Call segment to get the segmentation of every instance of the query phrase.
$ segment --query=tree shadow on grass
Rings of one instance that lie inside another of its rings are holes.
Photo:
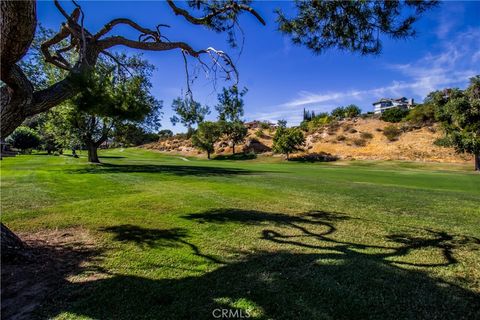
[[[224,154],[218,155],[213,158],[213,160],[252,160],[257,158],[257,155],[254,153],[236,153],[234,154]]]
[[[122,159],[127,157],[123,156],[110,156],[103,155],[99,156],[99,158],[110,159]]]
[[[136,165],[132,164],[126,165],[103,163],[104,164],[84,167],[82,168],[69,170],[70,173],[89,174],[99,174],[122,173],[155,173],[170,174],[180,176],[219,176],[242,175],[247,175],[260,174],[266,171],[253,171],[244,169],[236,168],[208,167],[210,166],[182,165],[166,165],[168,164],[158,165],[149,164],[141,165]]]
[[[20,236],[26,246],[15,258],[2,256],[1,281],[1,293],[2,319],[31,319],[35,317],[33,312],[42,306],[52,296],[52,292],[56,292],[68,285],[66,278],[81,272],[97,274],[107,272],[96,264],[101,259],[102,251],[89,241],[84,240],[90,236],[82,229],[65,229],[63,230],[42,231]]]
[[[67,283],[63,295],[43,313],[47,319],[65,313],[75,316],[102,319],[212,319],[216,309],[229,309],[238,316],[248,312],[251,319],[474,319],[480,317],[480,294],[429,275],[430,267],[441,268],[457,264],[461,256],[456,256],[456,250],[466,246],[478,248],[480,239],[460,236],[427,229],[413,234],[391,234],[386,237],[388,245],[382,246],[342,241],[333,237],[341,222],[351,218],[344,214],[316,211],[294,215],[233,209],[221,209],[185,216],[185,218],[212,224],[237,223],[248,226],[253,225],[264,227],[259,236],[261,240],[272,244],[270,251],[241,253],[242,259],[220,265],[214,271],[178,279],[154,279],[131,275],[115,274],[110,277],[82,283]],[[152,229],[129,225],[121,225],[102,229],[113,235],[113,240],[138,245],[144,248],[183,245],[189,244],[187,232],[182,229]],[[439,249],[442,255],[429,265],[411,263],[404,268],[401,259],[409,253],[428,248]],[[361,249],[372,249],[367,253]]]
[[[183,245],[190,247],[194,255],[201,257],[218,264],[222,264],[224,263],[215,257],[203,254],[197,246],[187,240],[188,236],[187,230],[182,228],[162,229],[156,229],[146,228],[127,224],[125,225],[121,225],[102,228],[99,230],[101,231],[113,234],[113,240],[126,243],[134,243],[139,246],[144,247],[146,246],[151,248],[166,247],[176,247]]]

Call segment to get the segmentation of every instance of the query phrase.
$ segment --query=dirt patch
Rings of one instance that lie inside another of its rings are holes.
[[[2,256],[1,281],[1,310],[3,319],[31,319],[35,310],[48,302],[54,292],[69,284],[66,279],[70,276],[77,274],[90,268],[92,261],[98,259],[99,254],[92,236],[87,230],[79,228],[71,228],[59,230],[46,230],[33,233],[19,233],[20,237],[27,246],[21,257],[6,260]]]

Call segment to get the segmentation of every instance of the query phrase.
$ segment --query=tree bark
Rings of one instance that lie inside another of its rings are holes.
[[[480,154],[475,154],[474,157],[475,171],[480,171]]]
[[[232,153],[234,156],[235,152],[235,144],[232,144]]]
[[[91,142],[87,144],[88,157],[88,161],[92,163],[100,163],[98,156],[98,145],[95,143]]]
[[[207,157],[210,161],[211,156],[210,158],[210,151],[207,151]]]

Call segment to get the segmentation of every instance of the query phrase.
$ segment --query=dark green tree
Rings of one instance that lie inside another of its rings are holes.
[[[235,146],[245,141],[245,138],[248,133],[248,129],[245,126],[243,122],[239,121],[227,122],[229,121],[218,121],[222,129],[222,132],[230,142],[232,146],[232,153],[235,154]]]
[[[218,95],[218,99],[219,103],[215,107],[219,115],[218,118],[222,121],[232,121],[230,122],[240,121],[242,116],[244,115],[244,104],[243,97],[249,89],[245,88],[239,92],[238,86],[235,85],[229,88],[223,88],[222,93]]]
[[[457,152],[465,152],[474,155],[474,166],[476,171],[480,171],[480,76],[476,76],[470,79],[470,85],[466,90],[452,89],[441,92],[435,92],[429,95],[426,101],[436,103],[437,118],[442,124],[447,138],[452,146],[454,146]]]
[[[199,124],[198,128],[192,137],[192,144],[199,149],[207,152],[208,159],[210,159],[211,153],[215,152],[214,151],[214,145],[220,138],[222,134],[222,129],[219,123],[210,121],[206,121]]]
[[[136,123],[126,122],[124,123],[120,122],[115,125],[112,136],[116,144],[119,144],[127,147],[132,146],[136,146],[148,143],[155,142],[159,140],[159,135],[151,132],[147,132],[144,127]]]
[[[277,10],[278,16],[277,21],[281,32],[290,36],[294,44],[304,45],[315,53],[319,54],[330,48],[360,53],[363,55],[380,53],[382,48],[381,41],[382,36],[395,39],[402,39],[414,36],[415,32],[413,25],[422,14],[436,5],[438,1],[318,1],[314,0],[306,1],[297,0],[295,3],[296,13],[289,17],[280,10]]]
[[[361,108],[353,104],[350,104],[344,108],[346,118],[353,118],[358,117],[361,113]]]
[[[339,119],[343,119],[345,116],[345,108],[343,107],[336,107],[338,108],[334,108],[331,112],[331,116],[334,118]]]
[[[186,96],[188,97],[182,98],[180,97],[175,99],[172,103],[172,108],[176,115],[172,116],[170,119],[173,125],[175,125],[180,122],[182,124],[187,128],[189,133],[193,132],[193,126],[198,125],[203,122],[205,118],[210,112],[209,106],[203,106],[198,102],[194,101],[190,94]]]
[[[158,133],[159,140],[163,140],[168,138],[173,137],[173,133],[172,131],[168,129],[163,129],[165,130],[160,130]]]
[[[285,154],[288,161],[289,157],[289,154],[293,152],[301,150],[301,148],[305,142],[305,138],[302,132],[299,128],[293,128],[279,127],[276,132],[273,139],[273,151],[278,153]]]
[[[34,130],[28,127],[24,126],[20,126],[11,134],[7,140],[13,147],[19,149],[23,152],[30,149],[37,148],[40,144],[40,137],[38,133]]]
[[[149,78],[153,67],[137,56],[129,57],[124,55],[115,57],[125,68],[118,68],[107,61],[97,64],[96,72],[89,74],[88,79],[81,78],[76,81],[82,81],[84,89],[73,98],[56,108],[52,110],[52,115],[47,123],[48,131],[57,137],[58,141],[66,147],[75,148],[83,145],[87,150],[89,162],[99,163],[98,148],[111,137],[116,127],[120,129],[128,123],[141,126],[145,129],[157,129],[160,124],[160,114],[161,103],[151,96],[149,92],[151,85]]]
[[[385,110],[381,115],[380,118],[383,121],[394,123],[397,123],[401,121],[407,117],[409,113],[409,110],[397,107],[396,107]]]

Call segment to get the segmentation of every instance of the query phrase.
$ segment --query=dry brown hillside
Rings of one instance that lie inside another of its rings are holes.
[[[322,152],[334,155],[341,159],[403,160],[445,162],[462,162],[471,161],[471,156],[464,154],[456,154],[453,148],[438,147],[432,143],[442,135],[437,125],[432,126],[406,130],[401,133],[397,140],[389,141],[383,131],[386,126],[391,126],[392,124],[376,119],[363,119],[345,120],[315,132],[306,134],[305,153]],[[267,130],[262,130],[262,134],[257,133],[259,128],[250,128],[248,136],[244,145],[237,146],[236,150],[254,151],[258,153],[271,154],[272,139],[275,132],[274,128]],[[167,140],[142,146],[145,148],[187,155],[199,155],[203,153],[194,149],[189,140],[174,137]],[[220,154],[231,153],[231,149],[226,141],[220,141],[216,146],[216,152]],[[401,129],[400,124],[394,125]]]

